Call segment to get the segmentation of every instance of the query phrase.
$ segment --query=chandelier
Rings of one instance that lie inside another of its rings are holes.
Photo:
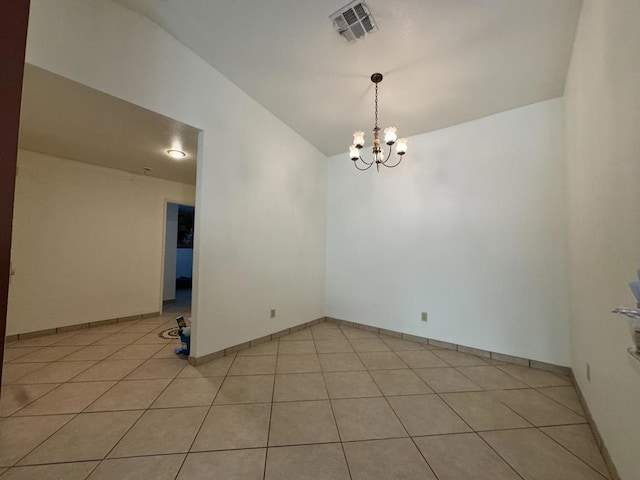
[[[397,139],[396,127],[389,127],[384,130],[384,141],[387,145],[389,150],[385,159],[385,153],[380,144],[378,121],[378,85],[382,80],[384,76],[380,73],[375,73],[371,75],[371,80],[375,85],[375,125],[373,129],[374,135],[374,140],[372,150],[372,158],[369,162],[362,158],[360,151],[364,146],[364,132],[360,131],[353,132],[353,143],[349,148],[349,155],[355,166],[358,170],[364,171],[369,169],[375,164],[378,172],[380,165],[390,168],[396,167],[401,161],[407,149],[407,139],[403,138]],[[396,144],[397,161],[389,162],[391,156],[392,146]]]

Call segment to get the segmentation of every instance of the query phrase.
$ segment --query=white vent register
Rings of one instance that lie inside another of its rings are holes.
[[[357,38],[362,38],[369,33],[378,30],[369,8],[363,1],[355,0],[338,10],[329,17],[332,21],[335,29],[348,43],[352,42]]]

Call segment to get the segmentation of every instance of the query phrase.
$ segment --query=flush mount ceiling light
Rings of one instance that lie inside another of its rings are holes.
[[[166,151],[166,153],[171,157],[175,159],[181,159],[185,157],[186,157],[186,153],[180,150],[172,149]]]
[[[407,139],[403,138],[397,139],[396,127],[389,127],[384,130],[384,141],[389,146],[389,151],[385,159],[384,152],[380,145],[378,121],[378,85],[382,80],[384,76],[380,73],[375,73],[371,76],[371,80],[375,85],[375,124],[373,129],[374,135],[374,139],[372,151],[372,158],[370,162],[364,160],[360,154],[360,150],[364,147],[364,132],[360,131],[353,132],[353,143],[349,148],[349,155],[354,164],[357,169],[362,171],[367,170],[375,163],[378,172],[380,165],[390,168],[399,165],[407,149]],[[396,152],[398,156],[396,163],[388,163],[391,156],[391,147],[396,144]],[[363,164],[362,168],[358,163],[359,160]]]

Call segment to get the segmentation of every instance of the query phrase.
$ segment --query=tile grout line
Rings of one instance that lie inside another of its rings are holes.
[[[276,377],[277,373],[278,359],[280,348],[280,338],[277,338],[277,344],[276,355],[273,379],[271,400],[270,405],[269,414],[269,418],[267,430],[267,436],[265,448],[265,456],[263,466],[263,473],[262,478],[265,480],[266,478],[266,473],[269,451],[270,432],[271,428],[271,424],[273,413],[273,409],[275,393],[275,385]]]
[[[422,452],[416,443],[414,438],[409,432],[407,428],[400,418],[398,414],[392,406],[386,396],[383,396],[385,402],[395,417],[406,433],[408,438],[413,444],[416,449],[420,455],[424,460],[429,469],[437,480],[439,477]],[[374,383],[376,383],[374,378]],[[466,422],[462,421],[466,424]]]
[[[8,468],[13,468],[17,466],[23,460],[32,453],[45,442],[48,440],[65,426],[75,419],[79,414],[72,414],[73,416],[68,421],[63,424],[44,439],[27,452],[26,454],[22,456]]]
[[[558,406],[567,410],[576,415],[581,417],[586,421],[577,423],[565,423],[549,425],[543,425],[543,427],[551,426],[572,425],[576,425],[580,424],[589,423],[585,416],[562,404],[556,400],[543,394],[543,393],[538,391],[537,387],[528,386],[525,388],[499,389],[483,390],[488,393],[492,394],[492,397],[515,412],[515,413],[519,413],[512,408],[501,400],[493,395],[493,392],[506,391],[528,390],[532,390],[543,395],[547,399],[551,401]],[[535,428],[540,428],[528,420]],[[525,418],[521,414],[517,414],[523,418]]]
[[[512,376],[514,378],[527,386],[529,388],[517,388],[509,389],[491,390],[483,389],[482,392],[490,394],[493,399],[503,405],[518,417],[525,421],[527,423],[531,425],[530,427],[515,428],[509,429],[505,429],[483,430],[479,431],[470,426],[475,434],[479,437],[517,474],[520,478],[524,478],[497,450],[491,446],[481,434],[481,433],[488,432],[509,430],[528,429],[532,428],[541,431],[540,428],[521,415],[512,408],[491,394],[492,391],[518,390],[529,389],[534,389],[524,382]],[[449,405],[447,401],[438,394],[443,402],[447,403]],[[463,375],[463,372],[458,372]],[[465,377],[469,378],[466,374]],[[463,391],[458,393],[464,393]],[[457,367],[453,367],[457,369]]]
[[[230,370],[233,364],[237,358],[237,355],[234,355],[233,359],[221,383],[208,408],[206,413],[203,417],[202,421],[188,448],[182,461],[174,477],[174,480],[177,479],[188,457],[192,452],[193,446],[200,432],[210,413],[216,399],[222,388]],[[183,370],[187,368],[186,365]],[[182,372],[182,370],[178,374]]]
[[[85,414],[96,413],[101,413],[120,412],[124,411],[129,412],[142,412],[138,418],[131,425],[120,437],[113,445],[109,450],[99,461],[99,463],[109,460],[109,456],[122,440],[138,423],[143,416],[150,410],[151,404],[157,400],[160,395],[164,392],[174,379],[172,379],[162,390],[151,402],[147,408],[142,409],[120,410],[106,410],[103,412],[85,412]],[[98,398],[84,409],[88,408],[100,399]],[[113,457],[116,458],[134,458],[132,457]],[[121,382],[117,382],[116,385],[119,383]]]
[[[498,457],[519,477],[524,480],[522,476],[515,469],[512,465],[508,462],[490,445],[485,440],[480,433],[482,432],[475,429],[460,415],[453,408],[440,393],[436,392],[441,401],[455,413],[471,430],[476,437],[480,438],[483,442],[487,444],[491,450],[495,452]],[[467,378],[475,384],[475,382],[461,372],[455,367],[451,366],[453,368],[461,374]],[[525,419],[515,412],[513,412],[518,418],[522,418],[526,423],[530,423]],[[481,392],[487,392],[484,388]],[[507,406],[508,409],[513,411],[512,409]],[[516,428],[512,429],[507,430],[515,430]],[[442,360],[447,363],[445,359]],[[463,392],[457,392],[460,393],[465,393]],[[500,431],[498,430],[492,430],[495,431]]]
[[[505,463],[520,479],[525,480],[523,476],[516,470],[514,466],[509,463],[506,458],[505,458],[479,433],[474,431],[477,437],[479,437],[481,441]],[[497,429],[493,431],[498,431]]]
[[[114,386],[112,386],[92,402],[83,409],[80,413],[99,413],[97,412],[87,412],[86,410],[106,395],[118,385],[125,380],[128,376],[141,367],[148,361],[152,359],[151,357],[145,360],[119,380],[115,380]],[[170,378],[167,384],[158,395],[151,402],[148,407],[144,409],[145,413],[151,406],[168,387],[173,382],[186,366],[175,375],[176,376]],[[105,360],[101,360],[81,372],[76,377],[80,375],[99,363]],[[73,378],[64,383],[87,383],[91,381],[83,382],[71,382]],[[127,381],[144,380],[157,380],[152,378],[153,379],[137,379],[129,380]],[[123,437],[121,437],[111,450],[106,454],[108,455],[111,451]],[[140,409],[132,409],[128,411],[136,411]],[[115,411],[113,410],[105,410],[104,412]],[[137,423],[137,419],[132,426]],[[140,418],[145,414],[143,413]],[[121,409],[116,411],[122,411]],[[128,433],[129,429],[125,434]]]
[[[526,386],[520,387],[496,389],[490,389],[484,388],[478,385],[482,390],[484,392],[490,393],[498,391],[528,390],[533,390],[541,394],[558,405],[582,417],[586,419],[584,416],[574,411],[570,408],[562,404],[556,400],[543,394],[542,392],[538,392],[538,388],[548,388],[546,387],[535,387],[501,369],[497,369]],[[539,428],[501,400],[492,395],[492,398],[501,403],[527,422],[531,424],[534,428]],[[471,381],[474,382],[470,377],[459,370],[459,367],[453,367],[461,374]],[[552,374],[558,377],[558,375],[553,374],[553,372],[542,371]],[[576,388],[572,385],[559,385],[562,386],[570,386]],[[570,424],[558,424],[561,425],[572,425]],[[526,368],[534,368],[532,367],[523,367]],[[457,393],[463,393],[462,391]]]
[[[19,408],[13,412],[7,417],[2,417],[5,418],[11,418],[15,416],[18,417],[17,415],[15,415],[25,408],[34,403],[41,398],[56,390],[61,386],[62,386],[62,383],[58,384],[56,384],[56,386],[49,391],[36,398]],[[29,385],[51,385],[49,384],[26,384]],[[22,418],[28,417],[30,416],[18,416]]]
[[[551,400],[585,419],[585,423],[588,423],[588,420],[586,416],[584,411],[581,413],[568,406],[563,404],[555,398],[551,397],[540,390],[546,388],[552,388],[556,386],[546,387],[531,387],[539,393],[543,395],[547,398]],[[565,385],[559,387],[569,387],[575,390],[575,386],[571,385]]]
[[[512,374],[499,367],[503,367],[506,365],[495,365],[495,367],[503,373],[504,373],[522,383],[529,385],[528,383]],[[562,377],[556,373],[544,370],[538,369],[534,367],[527,367],[515,364],[509,364],[511,365],[520,366],[523,368],[527,368],[532,369],[537,371],[538,370],[554,376],[559,379],[562,379]],[[573,381],[569,380],[569,385],[573,385]],[[534,388],[536,387],[532,387],[530,388]]]
[[[72,353],[59,359],[49,362],[43,362],[45,365],[33,371],[19,377],[13,382],[5,384],[3,385],[40,385],[56,383],[59,385],[58,386],[40,397],[29,403],[30,404],[49,394],[65,383],[83,383],[99,381],[101,380],[91,380],[76,382],[71,381],[81,375],[91,368],[108,359],[113,355],[131,344],[123,345],[121,349],[119,349],[102,359],[97,360],[93,359],[85,360],[63,360],[68,356],[80,351],[84,348],[95,345],[89,344],[91,345],[86,345]],[[58,362],[62,362],[66,364],[85,362],[94,362],[94,363],[63,382],[57,382],[15,383],[28,376],[38,372],[47,367]],[[149,357],[142,362],[136,369],[139,367],[153,357]],[[22,407],[11,415],[12,416],[20,411],[28,405],[28,404]],[[103,380],[106,381],[114,381],[118,382],[124,380],[124,378],[119,380]],[[24,364],[33,363],[41,363],[39,362],[20,362]],[[48,348],[46,346],[42,348]]]
[[[474,428],[459,414],[449,404],[446,399],[442,397],[441,393],[437,392],[434,389],[434,394],[437,395],[440,400],[444,404],[471,430],[471,432],[469,432],[482,439],[486,443],[484,439],[475,428]],[[522,479],[520,475],[504,458],[496,452],[495,453]],[[415,442],[414,437],[410,437],[414,444],[425,460],[428,464],[428,462],[426,458]],[[443,358],[436,354],[436,356],[452,368],[453,368],[458,372],[457,368],[452,365]],[[415,368],[410,367],[414,373],[415,375]],[[433,388],[425,381],[425,382],[433,391]],[[460,433],[452,433],[451,435],[462,434]],[[522,418],[521,416],[516,413],[518,417]],[[437,478],[437,475],[434,470],[434,474]],[[495,451],[490,445],[489,447],[494,451]],[[482,392],[487,391],[483,389]],[[464,392],[457,392],[460,393],[466,393]]]
[[[326,378],[325,373],[322,369],[322,365],[320,365],[321,373],[325,389],[327,395],[327,399],[332,415],[341,448],[347,469],[347,472],[351,480],[353,479],[351,472],[351,470],[344,446],[344,444],[337,421],[334,410],[332,400],[329,394],[328,388],[326,382]],[[314,339],[314,347],[317,352],[317,347],[315,343],[315,337]],[[313,338],[313,330],[311,333]]]
[[[46,347],[45,346],[27,347],[29,346],[23,347],[7,347],[5,344],[6,350],[9,350],[9,348],[13,349],[28,348],[35,348],[37,349],[32,352],[22,354],[17,357],[16,357],[11,360],[5,362],[6,364],[21,363],[26,363],[24,362],[19,362],[15,361],[31,353],[36,353]],[[36,363],[38,362],[34,362],[32,363]]]
[[[483,437],[479,434],[486,433],[519,430],[529,430],[538,429],[534,427],[517,428],[463,432],[441,433],[429,435],[399,436],[394,436],[382,438],[374,438],[354,440],[342,440],[343,444],[377,442],[385,440],[399,440],[421,438],[450,437],[461,435],[477,435]],[[106,460],[127,459],[177,455],[197,453],[226,452],[248,450],[257,450],[266,449],[262,445],[255,447],[240,447],[213,449],[183,452],[147,453],[138,455],[113,457],[103,459]],[[8,467],[4,466],[0,468],[24,468],[33,466],[50,465],[55,465],[73,463],[100,462],[104,460],[96,459],[90,459],[88,460],[55,461]],[[340,443],[335,441],[324,441],[313,443],[291,443],[270,447],[273,448],[280,448],[300,446],[321,445],[328,445]],[[245,405],[254,405],[252,404],[242,404]],[[584,460],[580,460],[585,464]]]
[[[470,376],[466,374],[462,371],[459,370],[462,368],[470,368],[468,367],[451,367],[453,368],[470,381],[478,386],[483,390],[481,391],[486,391],[490,390],[480,385],[479,384],[478,382],[473,380]],[[512,390],[521,389],[524,387],[508,387],[506,388],[502,388],[498,390]],[[511,378],[513,378],[519,382],[525,384],[523,385],[527,386],[527,384],[518,380],[513,377]],[[510,374],[509,377],[511,377]]]
[[[387,405],[393,413],[395,417],[405,431],[408,437],[420,455],[435,478],[439,480],[439,477],[422,452],[415,441],[414,437],[410,434],[406,427],[396,412],[380,387],[380,386],[371,373],[367,370],[372,378],[374,382],[383,395],[383,399],[384,398]],[[420,380],[432,390],[433,390],[425,381],[418,377]],[[413,369],[410,370],[415,374]]]
[[[108,345],[97,345],[96,343],[106,338],[108,338],[116,332],[109,334],[102,339],[99,339],[92,343],[84,346],[76,351],[57,360],[62,362],[81,361],[88,361],[86,360],[63,360],[66,358],[89,347],[100,346],[110,346]],[[124,348],[130,344],[123,344],[122,347],[116,350],[105,357],[103,359],[97,360],[97,364],[98,363],[105,360],[114,354],[124,349]],[[77,376],[84,372],[80,372]],[[74,378],[76,377],[71,377]]]
[[[520,427],[523,428],[537,428],[536,426],[522,415],[520,414],[511,407],[492,395],[490,390],[483,389],[481,392],[473,392],[476,393],[486,393],[490,395],[492,399],[493,399],[504,406],[509,410],[515,415],[529,425],[529,427]],[[451,407],[444,397],[438,394],[443,402],[445,402],[453,411],[453,407]],[[480,430],[483,431],[498,431],[496,430]],[[476,429],[472,428],[469,424],[473,431],[477,433]],[[465,392],[455,392],[458,393],[467,393]],[[500,430],[508,430],[506,429],[497,429]],[[507,389],[510,390],[516,390],[514,389]],[[517,428],[511,428],[514,429],[519,429]]]
[[[553,403],[582,417],[583,415],[577,412],[539,390],[539,388],[548,388],[546,387],[535,387],[513,375],[499,368],[498,369],[499,371],[516,380],[524,385],[523,387],[498,389],[499,391],[520,390],[534,390],[553,402]],[[16,468],[16,465],[59,431],[81,414],[92,413],[98,413],[96,412],[86,412],[86,408],[95,403],[100,398],[108,393],[113,388],[121,382],[126,381],[132,381],[124,379],[116,380],[113,386],[103,393],[80,413],[72,414],[73,416],[53,433],[39,443],[10,467],[8,468]],[[237,355],[236,355],[223,378],[223,380],[214,397],[195,435],[187,452],[186,452],[181,465],[176,474],[178,476],[188,455],[189,455],[197,437],[201,430],[208,415],[211,410],[224,382],[229,376],[233,364],[237,358]],[[533,425],[530,427],[523,427],[523,429],[530,429],[534,428],[552,440],[554,444],[558,444],[561,448],[569,453],[573,457],[577,458],[604,479],[605,478],[602,474],[580,457],[568,450],[565,446],[542,431],[542,428],[554,425],[549,425],[539,426]],[[38,397],[28,404],[24,405],[10,416],[5,418],[10,418],[23,409],[32,403],[56,390],[66,383],[85,383],[83,382],[72,382],[71,380],[83,374],[83,372],[104,361],[109,359],[111,357],[107,357],[97,361],[75,376],[61,384],[59,384],[49,392],[45,393],[42,397]],[[95,467],[89,475],[102,463],[100,462],[107,460],[107,457],[122,440],[144,415],[150,410],[161,410],[162,408],[154,409],[150,408],[154,401],[152,401],[148,407],[143,410],[143,412],[127,431],[119,439],[102,460],[98,460]],[[465,420],[461,418],[462,422],[471,428],[471,430],[475,435],[480,437],[484,443],[488,445],[491,450],[511,468],[515,471],[515,469],[482,437],[481,433],[508,430],[517,430],[521,428],[507,429],[501,429],[481,431],[477,431],[469,426]],[[370,370],[365,364],[364,366],[365,370],[346,370],[343,372],[360,371],[358,372],[366,371],[375,384],[380,388],[375,378],[371,373],[373,371],[382,371],[409,370],[415,374],[416,374],[416,368],[408,366],[408,368],[388,369],[382,368],[384,369]],[[271,407],[268,430],[267,447],[267,453],[269,448],[268,444],[271,425],[271,417],[275,401],[275,380],[278,372],[274,372],[274,382],[272,386],[272,391],[271,402],[258,402],[261,403],[270,403]],[[340,431],[337,427],[337,423],[334,412],[331,398],[328,398],[329,403],[331,408],[334,422],[338,431],[339,440],[341,445],[344,457],[347,464],[347,468],[350,469],[349,464],[346,457],[346,453],[344,447],[344,443],[351,443],[351,441],[346,442],[341,439]],[[496,389],[491,390],[480,387],[482,392],[489,393],[491,397],[511,411],[518,417],[523,418],[521,415],[499,399],[491,395]],[[180,374],[186,368],[186,364],[182,369],[169,379],[169,382],[155,398],[156,401],[172,383],[178,378]],[[385,395],[381,391],[382,395],[380,397],[384,398],[387,405],[389,406],[407,434],[406,428],[389,403],[388,397],[403,396],[408,396],[406,395]],[[465,367],[468,365],[460,365],[457,367],[449,363],[443,358],[438,355],[434,352],[437,357],[442,359],[445,364],[473,382],[467,375],[459,371],[459,368]],[[448,392],[435,392],[434,390],[433,394],[438,395],[439,399],[450,409],[451,409],[456,416],[460,416],[448,404],[444,398],[441,395]],[[326,381],[326,373],[334,373],[332,372],[325,372],[321,365],[320,372],[324,381],[324,386],[328,397],[328,391]],[[146,359],[140,364],[133,371],[145,364],[149,360],[154,359],[154,355],[165,347],[167,345],[163,345],[153,355]],[[164,454],[150,454],[148,455],[139,455],[131,457],[121,457],[124,458],[138,458],[147,456],[162,455]],[[46,368],[46,366],[63,361],[63,359],[59,359],[52,362],[42,362],[48,364],[40,368]],[[363,352],[353,351],[363,364],[361,353],[371,353],[369,352]],[[318,355],[316,341],[312,332],[312,337],[316,356]],[[571,387],[575,388],[575,385],[570,384],[568,385],[553,385],[549,387]],[[263,479],[266,475],[267,454],[265,454],[265,465],[263,471]],[[575,424],[560,423],[559,426],[583,425],[587,422],[583,423]],[[397,357],[401,358],[395,350],[391,349],[390,351],[386,349],[386,352],[394,353]],[[30,353],[35,353],[41,349],[51,347],[51,345],[47,346],[43,346]],[[351,340],[342,332],[348,344],[352,346]],[[417,446],[413,436],[409,435],[408,436],[417,448]],[[562,377],[552,372],[541,370],[560,378]],[[233,449],[211,450],[214,451],[241,450],[243,449]],[[418,376],[423,383],[430,385],[422,377]],[[279,353],[279,347],[276,353],[276,366]],[[347,397],[350,398],[377,398],[375,397]],[[18,417],[23,418],[35,417],[39,415],[33,415],[31,416]],[[361,441],[375,441],[381,439],[369,439]],[[91,345],[85,345],[77,351],[79,351]],[[379,334],[376,338],[380,339],[386,344]],[[66,414],[44,414],[47,415],[68,415]],[[100,380],[88,380],[85,382],[91,382],[98,381]],[[26,375],[27,376],[40,370],[39,369]],[[187,406],[182,407],[175,407],[178,408],[192,408]],[[69,462],[51,462],[54,463],[71,463]],[[516,471],[518,477],[522,478],[520,474]],[[77,334],[82,334],[87,332],[82,331]],[[24,385],[22,384],[7,384],[10,385]],[[278,347],[281,344],[278,338]],[[29,385],[42,385],[40,384],[26,384]],[[16,362],[19,363],[31,363],[29,362]],[[123,345],[123,349],[131,343],[127,345]],[[134,412],[140,409],[132,409]],[[169,455],[174,455],[177,453],[166,454]],[[437,368],[435,367],[423,367],[426,368]],[[323,443],[334,443],[332,442],[320,442]],[[354,338],[353,340],[359,340],[359,338]],[[423,349],[422,351],[428,351],[428,349]],[[452,433],[449,435],[454,435],[458,433]],[[417,434],[416,438],[422,436]],[[525,419],[524,419],[527,423],[531,423]],[[249,374],[252,375],[261,375],[259,374]],[[34,364],[39,362],[30,362]],[[220,377],[215,375],[211,377]],[[418,396],[423,394],[414,394]],[[330,352],[333,353],[341,353],[339,352]],[[111,335],[119,333],[115,332]],[[337,339],[329,339],[333,341]],[[304,374],[308,372],[300,372]],[[457,392],[461,394],[465,392]],[[165,407],[169,409],[173,407]],[[406,437],[398,437],[402,439]],[[310,445],[308,444],[300,444],[303,445]],[[422,454],[419,448],[418,451]],[[496,367],[495,365],[488,365]],[[18,378],[18,380],[23,377],[24,376]],[[422,366],[417,369],[423,368]],[[430,467],[429,463],[426,464]],[[422,455],[423,458],[427,459]],[[351,476],[350,470],[349,475]],[[55,344],[53,344],[55,349]],[[366,340],[367,338],[362,339]]]
[[[439,478],[433,467],[429,463],[424,455],[420,449],[417,445],[413,436],[409,432],[395,410],[394,410],[387,397],[381,389],[377,381],[376,383],[375,377],[371,373],[367,366],[363,363],[365,366],[367,372],[372,379],[374,383],[380,391],[385,402],[397,420],[404,430],[410,440],[413,444],[416,449],[425,462],[427,466],[437,480]],[[430,386],[419,377],[418,378],[432,390]],[[407,365],[411,370],[415,374],[414,370]],[[362,360],[359,354],[358,357]],[[399,355],[396,354],[400,359]],[[462,420],[465,424],[464,420]]]
[[[537,427],[538,431],[544,435],[562,448],[571,455],[576,458],[581,462],[588,466],[589,468],[606,480],[606,477],[584,460],[580,457],[568,449],[566,446],[555,439],[542,430],[542,428],[548,428],[548,426],[543,427]],[[559,426],[574,426],[572,425],[556,425]],[[603,458],[603,463],[607,469],[606,464]],[[575,424],[578,425],[585,425],[583,424]]]
[[[97,460],[79,460],[81,461],[65,462],[54,462],[35,464],[19,466],[20,465],[14,465],[10,467],[0,467],[0,469],[4,468],[8,469],[4,472],[0,473],[0,479],[11,470],[20,469],[26,469],[34,467],[42,466],[59,465],[64,465],[70,463],[90,463],[95,462],[96,464],[93,468],[84,479],[88,478],[99,465],[101,461]]]
[[[17,383],[16,382],[22,379],[27,376],[37,372],[55,362],[43,362],[46,364],[42,366],[33,371],[21,376],[17,377],[14,381],[5,383],[2,384],[3,387],[9,385],[26,385]],[[38,362],[32,362],[35,363],[40,363]]]
[[[186,364],[175,376],[170,378],[170,380],[157,396],[150,402],[148,407],[144,409],[133,409],[127,411],[143,411],[140,415],[114,444],[99,462],[98,466],[106,460],[108,460],[111,453],[123,439],[135,426],[150,409],[150,407],[169,386],[186,367]],[[85,408],[83,411],[97,401],[104,395],[108,392],[106,392]],[[134,369],[134,371],[136,370],[146,363],[150,358]],[[115,384],[109,391],[124,380],[123,378]],[[96,412],[86,412],[86,414],[93,413],[98,413]],[[154,379],[146,379],[150,381]]]

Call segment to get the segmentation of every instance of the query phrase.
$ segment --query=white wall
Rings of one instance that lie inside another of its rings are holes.
[[[609,312],[615,306],[634,307],[635,301],[626,284],[633,280],[640,265],[640,121],[640,3],[636,0],[620,0],[613,2],[586,0],[583,7],[566,89],[567,115],[567,146],[569,165],[569,196],[571,272],[571,306],[572,366],[574,373],[621,477],[629,480],[638,478],[640,470],[640,363],[626,352],[631,343],[625,319]],[[591,365],[591,382],[586,379],[586,363]]]
[[[357,172],[346,153],[330,158],[327,259],[327,315],[426,337],[562,365],[569,365],[567,266],[565,212],[565,171],[563,155],[563,100],[554,99],[409,139],[409,152],[398,169]],[[420,321],[422,311],[430,314],[427,324]]]
[[[195,188],[190,185],[141,176],[28,151],[20,150],[18,157],[12,243],[12,263],[16,273],[10,283],[7,334],[13,334],[158,311],[161,303],[161,276],[166,198],[187,203],[193,203]]]
[[[324,279],[326,212],[326,157],[184,46],[149,20],[109,1],[89,2],[82,0],[32,0],[27,47],[27,62],[203,130],[198,151],[194,264],[193,334],[192,353],[198,356],[316,318],[324,316]],[[269,319],[269,308],[278,308],[277,318]]]
[[[163,301],[168,301],[175,300],[176,296],[177,251],[177,238],[178,220],[179,204],[169,203],[166,206],[165,242],[164,263],[163,296]]]

